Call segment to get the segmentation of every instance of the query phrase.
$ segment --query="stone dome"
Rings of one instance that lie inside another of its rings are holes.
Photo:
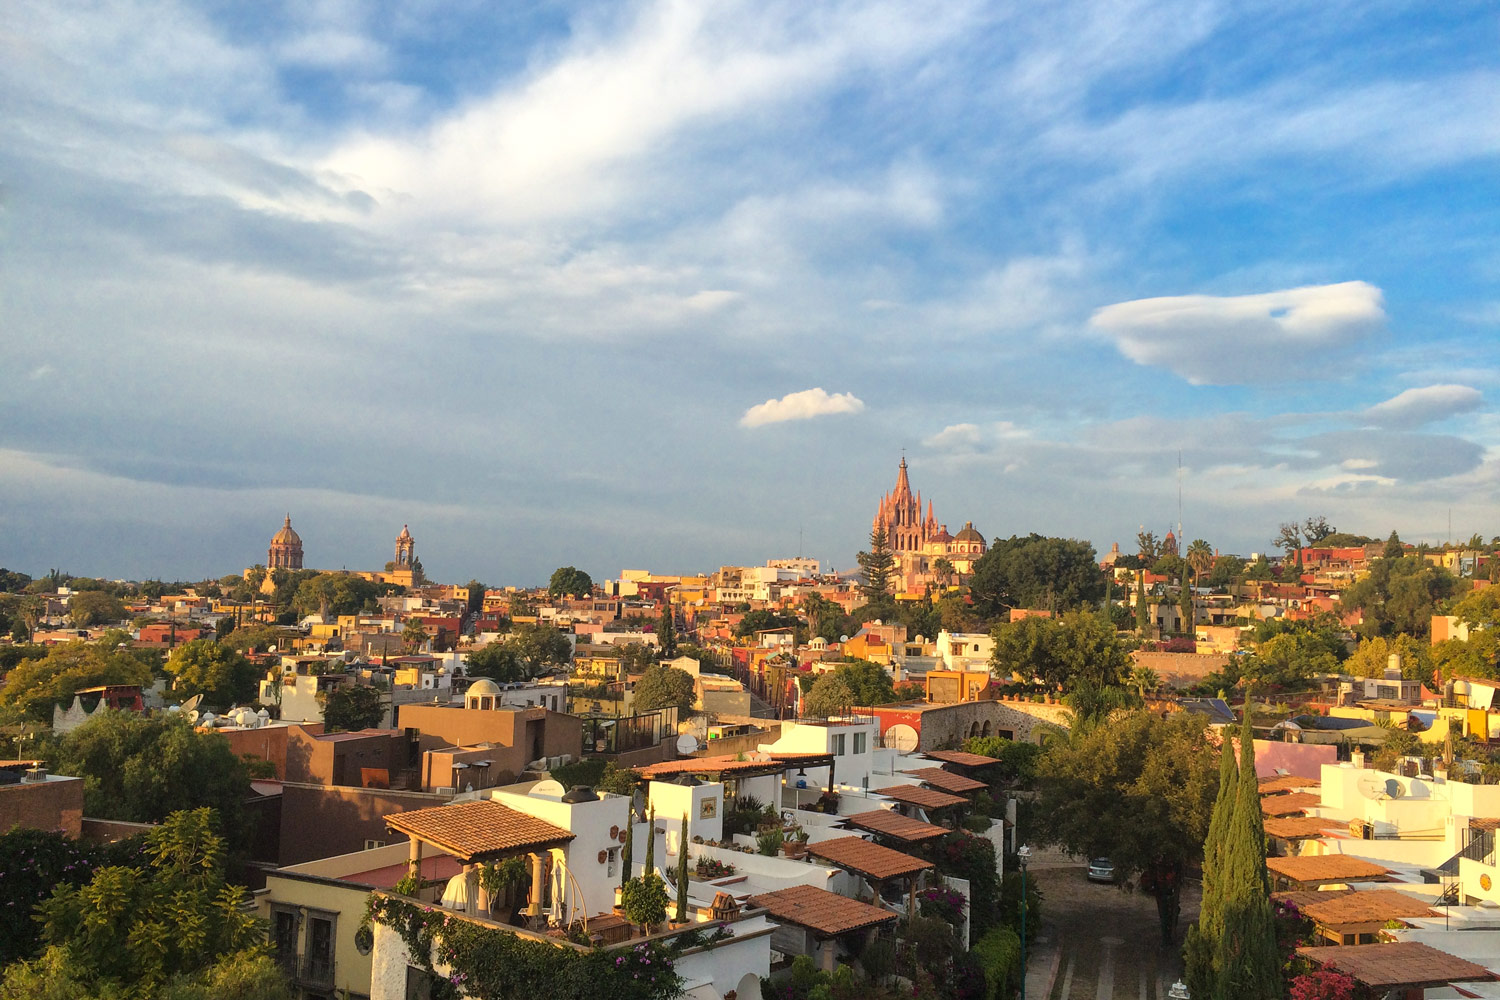
[[[973,527],[972,522],[966,522],[964,527],[954,538],[955,541],[984,542],[985,540],[982,534]]]
[[[272,541],[272,545],[301,545],[301,538],[291,527],[289,513],[285,518],[283,527],[274,535]]]
[[[492,680],[488,678],[480,678],[471,684],[467,690],[466,696],[484,695],[497,696],[501,693],[498,685]]]

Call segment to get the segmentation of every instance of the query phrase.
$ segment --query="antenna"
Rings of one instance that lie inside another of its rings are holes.
[[[1179,515],[1177,528],[1178,542],[1180,548],[1183,544],[1184,540],[1182,521],[1183,493],[1183,477],[1182,452],[1179,448],[1178,455],[1177,471],[1178,489],[1178,501]]]

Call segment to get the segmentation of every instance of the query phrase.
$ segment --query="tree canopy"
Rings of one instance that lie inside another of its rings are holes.
[[[554,668],[565,665],[571,660],[572,645],[566,636],[554,626],[538,623],[522,623],[515,626],[503,643],[515,654],[526,678],[534,678]]]
[[[173,813],[145,838],[150,868],[102,867],[83,885],[62,884],[40,908],[46,952],[37,962],[8,968],[0,996],[37,996],[27,990],[45,984],[50,996],[152,995],[169,983],[190,987],[198,977],[234,989],[235,983],[222,981],[223,963],[239,960],[260,964],[261,973],[247,977],[263,985],[252,993],[243,975],[233,996],[278,996],[264,972],[276,970],[266,957],[264,925],[243,907],[244,890],[225,883],[225,845],[209,808]]]
[[[244,766],[221,735],[196,732],[187,718],[177,715],[144,716],[124,711],[105,711],[59,740],[52,765],[57,773],[84,777],[84,811],[88,816],[137,822],[160,822],[172,812],[208,806],[217,811],[224,828],[236,841],[249,835],[240,819],[251,786]]]
[[[1029,617],[1014,623],[999,625],[993,630],[994,646],[990,667],[998,676],[1007,677],[1013,672],[1026,679],[1039,678],[1048,683],[1069,689],[1083,683],[1115,687],[1122,683],[1130,667],[1129,657],[1111,618],[1085,609],[1064,614],[1061,618]]]
[[[849,712],[855,703],[855,694],[845,681],[832,673],[827,673],[818,678],[804,696],[802,702],[802,714],[809,717],[824,718],[843,715]]]
[[[1042,836],[1078,857],[1110,857],[1124,876],[1140,875],[1143,885],[1155,890],[1164,933],[1168,938],[1176,923],[1177,891],[1186,868],[1200,858],[1217,787],[1218,764],[1206,736],[1207,718],[1193,713],[1176,713],[1165,719],[1144,710],[1112,717],[1110,724],[1075,730],[1068,739],[1051,742],[1038,765],[1037,819]]]
[[[1431,617],[1438,613],[1440,605],[1458,592],[1459,580],[1446,570],[1429,564],[1420,555],[1384,556],[1371,561],[1369,572],[1345,589],[1340,596],[1340,608],[1346,611],[1359,610],[1364,620],[1356,629],[1363,636],[1391,636],[1402,632],[1421,638],[1429,637]]]
[[[654,664],[646,669],[634,687],[634,707],[641,712],[676,706],[681,716],[691,711],[695,700],[693,676],[680,669],[658,664]]]
[[[1011,608],[1051,609],[1062,611],[1086,605],[1097,605],[1104,595],[1105,580],[1092,545],[1084,541],[1031,534],[998,541],[975,563],[970,583],[971,594],[977,613],[992,620]]]
[[[589,597],[592,593],[593,582],[589,574],[572,566],[565,566],[555,570],[551,576],[548,589],[549,596],[554,600],[569,596],[577,598]]]
[[[165,665],[165,670],[173,679],[172,688],[175,697],[182,700],[202,693],[205,707],[220,710],[248,701],[256,694],[258,675],[257,668],[240,652],[213,639],[200,639],[184,643],[172,652]]]
[[[831,675],[847,686],[852,695],[852,705],[867,706],[886,704],[896,700],[895,688],[890,673],[881,665],[865,659],[850,659],[837,663]]]
[[[378,584],[350,573],[316,573],[299,581],[291,598],[291,605],[300,618],[315,615],[329,616],[350,615],[375,609],[377,598],[386,594],[401,591],[400,587],[388,584]]]
[[[121,622],[127,617],[124,605],[118,597],[104,591],[90,590],[74,594],[69,600],[69,615],[72,623],[81,628]]]
[[[77,641],[52,647],[36,658],[23,659],[6,673],[4,687],[0,689],[0,705],[19,707],[29,718],[50,722],[53,704],[69,705],[76,690],[102,685],[150,685],[152,676],[152,661],[157,659],[157,653],[129,649],[130,635],[122,631],[109,631],[93,642]],[[41,653],[44,647],[28,647]]]
[[[359,684],[342,684],[327,694],[323,708],[325,732],[355,731],[379,726],[386,715],[380,690],[370,686]]]

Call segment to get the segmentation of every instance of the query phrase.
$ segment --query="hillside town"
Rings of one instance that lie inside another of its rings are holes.
[[[220,996],[250,988],[285,997],[394,999],[541,995],[557,982],[642,1000],[1065,997],[1093,982],[1099,996],[1184,997],[1500,997],[1500,698],[1500,538],[1437,546],[1343,533],[1316,514],[1280,526],[1271,552],[1230,554],[1169,529],[1099,551],[1076,539],[950,529],[914,489],[903,457],[892,489],[879,497],[857,571],[839,572],[800,555],[700,572],[626,568],[608,579],[560,566],[544,588],[438,582],[422,564],[413,526],[402,525],[383,567],[319,571],[318,543],[285,517],[251,567],[203,582],[117,581],[1,570],[0,889],[5,996]]]

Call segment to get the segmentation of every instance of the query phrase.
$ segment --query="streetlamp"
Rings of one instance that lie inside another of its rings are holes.
[[[1020,952],[1020,1000],[1025,1000],[1026,994],[1026,949],[1027,885],[1026,872],[1031,853],[1029,845],[1022,845],[1018,851],[1018,857],[1022,881]]]

